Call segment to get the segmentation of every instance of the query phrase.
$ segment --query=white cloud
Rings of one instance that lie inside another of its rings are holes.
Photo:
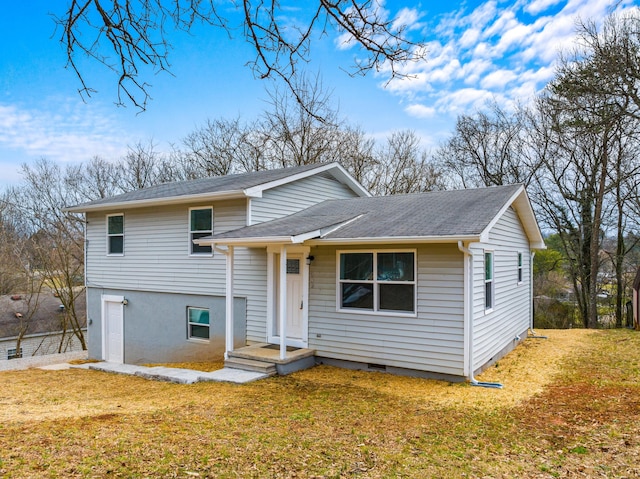
[[[393,80],[387,84],[388,90],[399,96],[410,105],[403,109],[411,117],[424,117],[438,113],[458,113],[481,107],[489,99],[495,99],[505,106],[530,101],[552,78],[559,51],[570,47],[576,39],[576,21],[594,18],[599,22],[610,12],[611,0],[543,0],[508,2],[491,0],[481,4],[471,11],[462,8],[439,17],[422,15],[435,23],[424,29],[428,39],[426,60],[405,66],[402,72],[414,76],[412,80]],[[622,0],[617,6],[617,10],[635,8],[632,0]],[[420,18],[419,12],[412,12],[410,18]],[[386,70],[381,76],[390,74]]]
[[[0,149],[15,152],[15,156],[26,158],[45,157],[54,161],[69,162],[87,160],[96,154],[108,158],[119,156],[126,151],[127,142],[130,141],[129,135],[116,126],[114,121],[94,107],[76,100],[44,100],[41,105],[42,109],[24,109],[19,106],[10,104],[0,104]]]
[[[483,89],[498,89],[506,87],[507,84],[515,80],[518,76],[515,72],[505,69],[501,69],[492,72],[481,79],[480,84]]]
[[[497,98],[495,94],[486,90],[471,88],[463,88],[452,91],[441,92],[440,98],[435,103],[436,108],[439,113],[452,115],[469,114],[486,106],[487,102],[491,101]]]
[[[409,30],[415,30],[422,27],[424,25],[419,22],[420,16],[419,12],[415,9],[411,9],[405,7],[400,10],[397,14],[392,24],[392,29],[396,30],[403,27]]]
[[[418,118],[430,118],[434,116],[436,112],[435,108],[427,106],[420,104],[413,104],[406,107],[405,110],[409,115]]]
[[[558,4],[562,0],[535,0],[529,4],[524,7],[524,11],[532,15],[537,15],[545,11],[552,6]]]

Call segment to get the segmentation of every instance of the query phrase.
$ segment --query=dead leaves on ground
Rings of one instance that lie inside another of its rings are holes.
[[[639,477],[640,449],[640,334],[628,331],[545,331],[549,340],[529,340],[477,379],[503,382],[504,390],[490,390],[464,385],[323,367],[240,386],[220,383],[177,385],[90,371],[28,371],[0,373],[0,476],[13,477],[364,477]]]

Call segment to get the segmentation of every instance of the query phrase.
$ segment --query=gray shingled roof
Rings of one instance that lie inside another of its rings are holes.
[[[28,319],[28,324],[27,335],[42,333],[57,332],[61,330],[61,324],[62,314],[59,309],[60,301],[50,293],[42,293],[37,301],[37,309],[31,313],[29,311],[29,304],[26,299],[12,300],[10,295],[0,296],[0,338],[12,337],[18,335],[20,330],[20,319],[16,318],[16,313],[21,313],[25,319]],[[76,312],[83,321],[86,317],[86,297],[83,293],[76,298],[75,307]],[[32,301],[32,307],[34,307],[36,300]],[[24,298],[26,295],[19,295]]]
[[[161,184],[129,192],[119,195],[71,206],[70,209],[78,210],[84,207],[94,207],[100,205],[119,204],[129,202],[179,197],[212,193],[221,193],[239,191],[286,178],[287,177],[323,166],[318,164],[313,164],[296,167],[237,174]]]
[[[247,239],[294,236],[320,230],[330,230],[333,225],[344,224],[322,237],[329,239],[381,238],[457,237],[480,235],[505,205],[521,187],[521,184],[486,188],[432,192],[413,194],[326,201],[284,218],[212,236],[211,239]]]

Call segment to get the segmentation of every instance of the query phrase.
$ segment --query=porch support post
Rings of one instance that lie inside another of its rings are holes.
[[[234,350],[234,286],[234,246],[228,246],[226,253],[226,300],[225,309],[226,313],[225,318],[225,345],[226,347],[225,356],[228,360],[228,353]]]
[[[287,250],[285,245],[282,245],[280,249],[279,287],[279,317],[280,349],[280,359],[282,360],[286,359],[286,321],[287,313],[286,309],[287,295],[286,270],[287,260]]]

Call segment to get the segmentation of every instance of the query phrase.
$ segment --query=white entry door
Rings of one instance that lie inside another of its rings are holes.
[[[308,347],[308,307],[307,302],[309,283],[309,267],[306,263],[306,259],[309,254],[309,249],[297,247],[295,251],[287,251],[286,258],[285,284],[286,294],[284,299],[286,312],[285,317],[285,341],[288,346],[303,348]],[[281,258],[279,248],[274,248],[268,252],[267,309],[267,342],[274,344],[280,344],[281,335],[280,318],[281,266]]]
[[[287,291],[286,320],[286,333],[288,338],[301,340],[303,332],[303,314],[304,306],[303,299],[304,297],[303,292],[302,255],[291,255],[286,262]]]
[[[123,297],[115,296],[103,296],[102,307],[103,337],[103,359],[110,362],[119,363],[124,363],[124,318]]]

